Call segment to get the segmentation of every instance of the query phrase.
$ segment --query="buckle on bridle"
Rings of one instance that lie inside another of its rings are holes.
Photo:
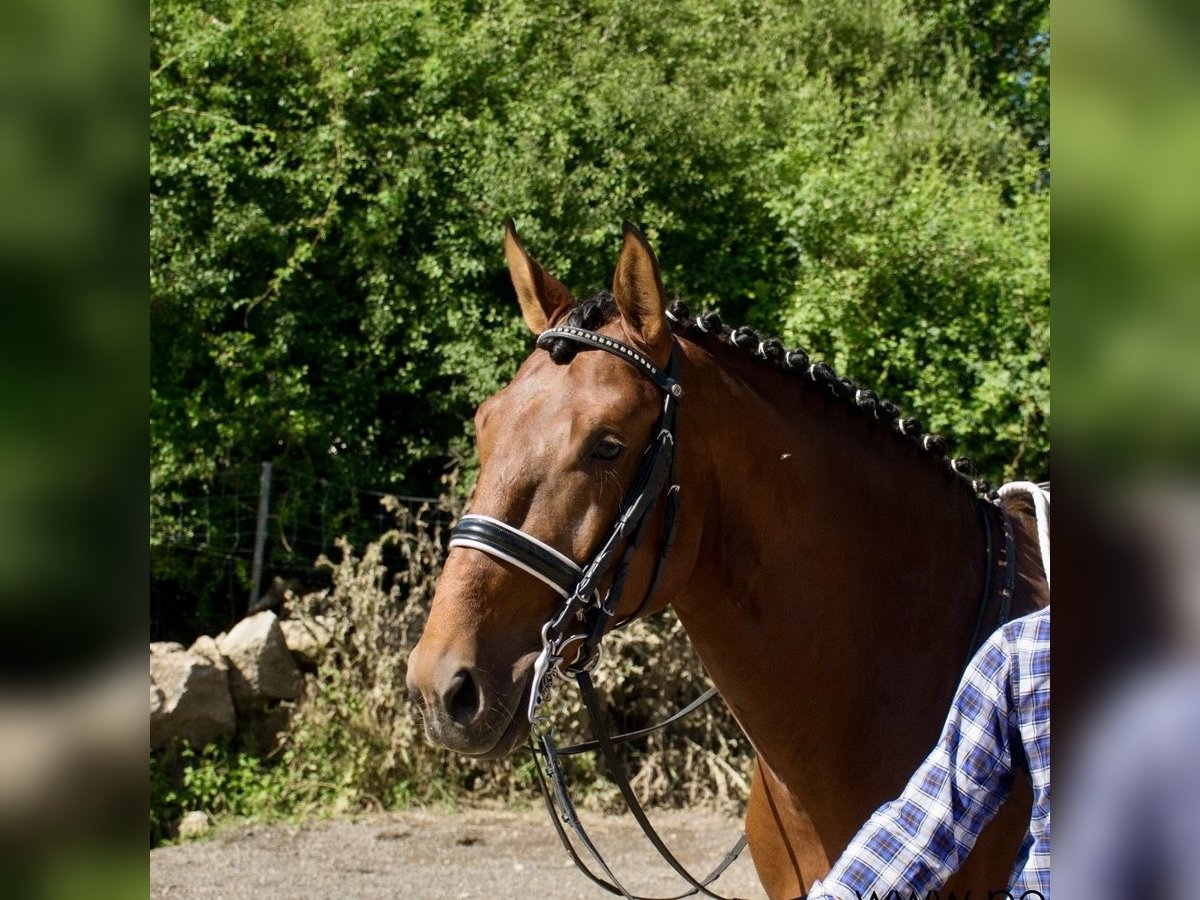
[[[544,720],[540,708],[549,697],[550,675],[565,681],[573,681],[580,673],[592,673],[603,659],[603,645],[591,639],[590,632],[580,632],[569,635],[558,633],[553,634],[553,620],[542,625],[542,649],[534,662],[531,675],[532,683],[527,710],[527,717],[532,729]],[[578,643],[579,649],[572,662],[567,663],[564,650],[573,643]],[[605,611],[598,594],[595,599],[596,608]]]

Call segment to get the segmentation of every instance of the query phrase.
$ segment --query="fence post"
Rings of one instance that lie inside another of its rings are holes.
[[[262,467],[260,479],[260,493],[257,517],[254,550],[252,566],[252,580],[247,610],[252,609],[260,595],[263,561],[269,506],[269,499],[271,482],[272,462],[262,462]]]

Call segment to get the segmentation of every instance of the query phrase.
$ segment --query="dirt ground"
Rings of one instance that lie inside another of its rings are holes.
[[[243,825],[221,829],[211,838],[150,850],[150,898],[336,898],[342,900],[365,898],[565,898],[611,897],[578,872],[562,848],[543,808],[520,810],[413,810],[299,824]],[[615,873],[633,893],[664,897],[684,892],[684,884],[656,854],[631,816],[584,815],[585,826]],[[724,856],[742,830],[740,820],[709,812],[675,811],[650,814],[664,841],[697,878],[704,875]],[[714,887],[721,895],[748,898],[763,897],[746,850]]]

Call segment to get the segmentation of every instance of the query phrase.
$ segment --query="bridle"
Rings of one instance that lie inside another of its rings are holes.
[[[615,614],[624,591],[630,560],[640,545],[650,515],[666,485],[666,527],[653,577],[638,607],[615,627],[625,624],[641,614],[656,589],[673,542],[678,515],[679,486],[675,483],[675,452],[678,403],[684,391],[674,376],[679,352],[674,342],[665,371],[631,346],[596,332],[571,326],[560,326],[543,331],[536,344],[545,350],[555,340],[564,339],[609,352],[633,366],[663,391],[664,401],[656,432],[646,449],[630,490],[599,549],[583,567],[542,541],[513,526],[487,515],[464,514],[452,532],[448,547],[471,547],[503,560],[538,578],[563,598],[563,604],[541,630],[542,649],[534,664],[527,714],[532,727],[540,724],[538,709],[545,699],[548,678],[553,674],[566,678],[594,669],[600,658],[601,640]],[[603,598],[598,585],[616,564],[616,571]],[[573,645],[576,651],[568,663],[566,650]]]
[[[675,722],[717,693],[713,687],[662,724],[625,735],[609,736],[590,674],[600,660],[603,635],[612,627],[620,627],[640,616],[657,589],[674,540],[679,513],[679,488],[674,474],[678,404],[684,392],[677,379],[679,349],[674,341],[666,368],[662,370],[636,348],[597,332],[572,326],[549,328],[538,337],[537,347],[545,349],[559,339],[608,352],[632,366],[661,389],[664,399],[656,430],[612,525],[591,561],[582,566],[537,538],[492,516],[464,514],[452,531],[448,546],[473,548],[514,565],[551,587],[565,601],[541,630],[542,649],[534,662],[527,711],[535,754],[545,761],[551,788],[539,765],[535,767],[538,781],[559,837],[580,870],[603,889],[630,900],[638,900],[620,884],[586,833],[566,789],[560,757],[600,749],[627,806],[663,859],[693,887],[673,900],[698,894],[720,898],[706,888],[735,860],[745,845],[744,833],[715,870],[702,880],[695,879],[671,854],[647,818],[629,783],[615,746]],[[561,750],[555,743],[553,726],[539,710],[547,697],[551,676],[576,680],[598,739]],[[666,495],[665,525],[655,568],[645,593],[634,611],[611,626],[625,589],[631,558],[640,546],[653,510],[662,494]],[[582,861],[561,824],[570,826],[604,874],[598,876]],[[612,571],[612,580],[602,596],[599,584]]]

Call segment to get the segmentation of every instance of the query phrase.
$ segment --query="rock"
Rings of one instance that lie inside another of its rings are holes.
[[[187,740],[197,748],[236,730],[236,718],[226,671],[203,656],[190,652],[174,642],[150,644],[150,734],[152,747],[159,747],[177,739]]]
[[[289,650],[301,666],[310,669],[315,669],[320,662],[332,640],[332,622],[329,617],[319,616],[310,619],[300,620],[284,620],[279,623]]]
[[[202,837],[211,830],[212,822],[208,814],[204,811],[195,810],[185,813],[179,824],[177,832],[180,839],[189,840]]]
[[[209,636],[201,636],[195,640],[188,650],[189,652],[206,659],[223,672],[227,671],[228,666],[215,639]]]
[[[229,681],[234,704],[239,713],[247,714],[265,707],[269,701],[297,699],[303,687],[302,676],[287,647],[277,616],[272,611],[264,611],[240,620],[217,644],[229,667]]]

